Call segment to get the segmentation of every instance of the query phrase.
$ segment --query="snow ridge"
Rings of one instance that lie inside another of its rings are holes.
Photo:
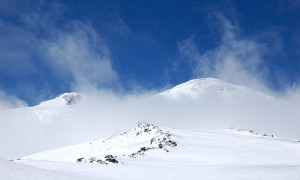
[[[163,131],[155,125],[141,122],[135,128],[124,133],[120,135],[109,138],[102,139],[88,143],[65,147],[44,152],[21,158],[24,159],[42,160],[53,161],[78,162],[81,163],[95,163],[102,164],[117,163],[121,162],[118,157],[127,158],[136,158],[145,155],[146,152],[152,150],[158,150],[160,149],[166,152],[169,152],[169,147],[173,147],[177,146],[177,142],[171,140],[172,135],[168,132]]]

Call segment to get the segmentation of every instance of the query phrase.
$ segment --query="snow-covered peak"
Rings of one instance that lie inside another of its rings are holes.
[[[157,126],[153,124],[149,124],[144,122],[139,122],[137,126],[134,128],[124,133],[125,134],[129,135],[130,136],[150,136],[148,135],[152,136],[157,134],[161,132],[161,131]]]
[[[45,101],[38,105],[38,106],[45,107],[55,107],[65,105],[73,105],[78,103],[82,99],[80,94],[75,92],[70,92],[72,93],[64,93],[53,99],[46,101]]]
[[[228,83],[219,79],[211,78],[200,78],[198,79],[194,79],[181,84],[174,87],[169,90],[165,91],[164,93],[168,94],[177,93],[188,93],[192,92],[197,93],[201,93],[209,91],[220,92],[225,93],[230,91],[234,91],[245,90],[246,88],[242,86],[239,86]]]
[[[200,78],[198,79],[194,79],[186,82],[182,84],[176,86],[168,90],[161,93],[160,94],[160,95],[171,98],[188,97],[197,97],[210,94],[214,95],[218,95],[222,97],[232,98],[235,99],[245,95],[255,94],[256,95],[268,97],[269,96],[259,92],[251,89],[244,86],[242,86],[231,84],[219,79],[211,78]]]

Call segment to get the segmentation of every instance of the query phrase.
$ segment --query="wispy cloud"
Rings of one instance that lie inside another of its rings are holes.
[[[1,34],[0,37],[1,42],[0,47],[1,54],[0,55],[0,73],[3,80],[8,79],[15,79],[19,81],[17,88],[19,92],[29,87],[34,88],[27,93],[32,92],[31,96],[36,98],[35,94],[43,94],[43,92],[52,93],[48,86],[53,82],[60,82],[54,86],[65,86],[64,91],[69,90],[75,90],[79,87],[87,84],[99,87],[113,84],[118,81],[118,73],[114,70],[109,48],[102,39],[100,34],[96,31],[92,25],[87,22],[76,19],[71,19],[65,18],[71,9],[59,3],[47,3],[43,1],[39,1],[26,3],[21,0],[21,4],[24,4],[24,8],[18,6],[18,12],[7,12],[8,16],[15,21],[8,21],[4,18],[0,19]],[[13,6],[16,3],[2,3],[1,7]],[[35,86],[38,82],[39,87]]]
[[[90,26],[81,22],[73,22],[70,26],[71,31],[64,32],[60,32],[58,36],[52,39],[48,40],[44,40],[42,43],[43,50],[45,50],[47,60],[49,64],[53,69],[53,70],[57,70],[62,73],[70,74],[75,81],[75,87],[82,86],[89,84],[96,85],[94,86],[99,87],[104,84],[109,83],[116,81],[118,77],[117,73],[113,69],[110,57],[110,53],[108,48],[105,44],[100,38],[94,29]]]
[[[24,107],[27,106],[26,102],[23,101],[14,96],[7,94],[4,92],[0,90],[0,111],[5,110],[11,109],[14,108]],[[4,119],[4,117],[1,117],[1,114],[3,113],[0,112],[0,117]]]
[[[194,40],[195,36],[193,35],[189,38],[182,41],[179,45],[179,50],[184,57],[189,61],[193,68],[194,76],[199,77],[214,77],[222,79],[229,82],[245,85],[260,89],[263,89],[265,85],[265,78],[268,72],[267,68],[263,66],[263,56],[266,50],[265,44],[261,42],[254,37],[246,37],[242,36],[238,24],[235,24],[220,13],[216,13],[216,20],[219,22],[217,28],[219,28],[221,35],[221,39],[219,44],[217,47],[201,52],[199,49],[199,44],[196,44]]]

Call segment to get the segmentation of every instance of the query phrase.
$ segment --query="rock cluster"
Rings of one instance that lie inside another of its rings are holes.
[[[255,132],[252,130],[238,129],[238,131],[245,132],[249,132],[251,134],[257,135],[263,137],[272,137],[273,139],[274,135],[263,134],[260,134],[256,132]]]
[[[65,101],[66,105],[72,105],[76,104],[81,101],[81,97],[80,94],[76,93],[66,93],[62,95],[61,94],[61,98],[65,100],[63,101]]]
[[[119,163],[119,162],[116,158],[118,157],[116,156],[111,155],[107,155],[103,158],[105,159],[100,159],[96,157],[87,158],[87,159],[82,157],[77,159],[77,162],[92,163],[104,164],[115,163]]]
[[[175,141],[171,140],[171,134],[168,132],[164,132],[161,130],[156,126],[152,124],[143,123],[139,123],[138,128],[137,136],[141,134],[142,133],[150,133],[151,131],[155,131],[156,136],[152,138],[150,142],[149,146],[145,147],[141,147],[138,151],[133,153],[128,156],[134,158],[138,155],[144,155],[146,151],[152,150],[155,149],[162,149],[167,152],[169,152],[170,151],[166,148],[169,146],[169,147],[173,147],[177,146],[177,143]]]

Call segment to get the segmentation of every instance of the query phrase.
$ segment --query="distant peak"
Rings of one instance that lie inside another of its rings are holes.
[[[201,78],[197,79],[193,79],[184,83],[178,85],[168,90],[161,93],[159,94],[170,98],[174,98],[177,99],[181,97],[185,98],[186,97],[190,97],[194,98],[203,97],[209,94],[216,96],[217,95],[218,96],[236,100],[242,97],[246,97],[250,95],[250,94],[258,96],[271,97],[267,95],[252,89],[245,86],[242,86],[229,83],[219,79],[213,78]]]
[[[201,78],[197,79],[193,79],[184,83],[181,84],[174,87],[164,92],[169,93],[176,91],[193,92],[213,91],[217,91],[221,92],[228,91],[235,91],[239,89],[246,89],[246,87],[236,85],[228,83],[222,80],[214,78]]]
[[[236,86],[235,85],[224,81],[220,79],[212,78],[196,78],[198,79],[193,79],[186,82],[187,83],[203,83],[207,85],[211,85],[218,84],[222,85],[226,84],[227,85],[232,85]],[[184,82],[183,84],[185,84]]]
[[[198,78],[200,79],[195,79],[191,80],[183,84],[189,84],[193,86],[194,90],[199,89],[205,89],[222,90],[234,90],[242,88],[246,88],[241,86],[240,86],[225,82],[225,81],[219,79],[213,78]]]
[[[59,97],[63,99],[66,105],[73,105],[78,103],[78,101],[79,103],[81,99],[81,95],[80,94],[75,92],[70,92],[72,93],[65,93],[60,95]]]
[[[50,108],[59,107],[67,105],[74,105],[80,102],[82,98],[82,97],[79,93],[73,92],[69,92],[71,93],[64,93],[60,95],[53,99],[45,101],[39,104],[38,106],[41,107],[46,108],[44,107]]]

